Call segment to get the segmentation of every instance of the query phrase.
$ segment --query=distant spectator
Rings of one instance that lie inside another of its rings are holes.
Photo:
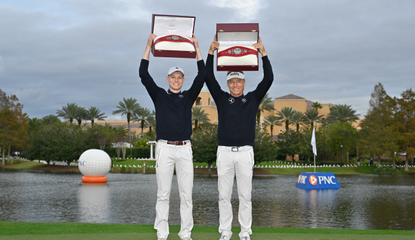
[[[360,158],[358,158],[357,161],[357,166],[360,166]]]

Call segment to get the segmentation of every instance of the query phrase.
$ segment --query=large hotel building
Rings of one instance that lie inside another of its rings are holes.
[[[263,122],[265,117],[269,115],[276,115],[278,111],[285,107],[292,107],[293,110],[304,112],[309,108],[311,108],[314,102],[293,94],[283,95],[285,96],[276,97],[273,101],[275,110],[262,112],[261,115],[261,125]],[[211,96],[208,90],[204,87],[200,93],[193,106],[201,107],[208,116],[211,123],[218,123],[218,115],[216,105]],[[104,125],[106,122],[112,126],[123,125],[127,128],[127,124],[126,120],[104,120],[102,121],[96,121],[96,124]],[[319,109],[319,114],[324,116],[322,117],[326,119],[330,111],[330,108],[334,106],[334,104],[328,103],[320,103],[323,109]],[[136,133],[138,135],[141,131],[139,122],[134,122],[130,122],[131,131]],[[285,130],[285,125],[281,126],[274,126],[273,135],[277,135]],[[290,128],[294,130],[296,126],[290,126]],[[144,132],[148,131],[148,128],[144,128]]]

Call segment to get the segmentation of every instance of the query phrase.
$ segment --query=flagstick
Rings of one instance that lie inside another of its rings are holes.
[[[316,155],[312,154],[314,155],[314,173],[316,173]]]

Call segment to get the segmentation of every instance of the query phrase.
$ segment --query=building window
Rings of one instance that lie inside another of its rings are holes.
[[[282,128],[281,130],[280,128],[279,132],[283,132]]]
[[[196,107],[197,106],[201,105],[202,101],[203,100],[199,97],[198,97],[195,102]]]

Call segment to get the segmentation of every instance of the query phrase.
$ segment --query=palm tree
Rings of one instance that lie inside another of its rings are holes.
[[[67,106],[62,106],[62,110],[57,110],[56,115],[65,119],[69,120],[69,121],[72,125],[73,119],[77,117],[79,107],[77,104],[73,103],[68,103]]]
[[[260,122],[261,112],[275,110],[274,105],[272,101],[271,97],[268,96],[268,93],[266,93],[259,106],[257,113],[257,123],[259,127]]]
[[[127,117],[128,130],[129,136],[129,142],[131,147],[131,139],[130,122],[132,117],[136,111],[141,108],[140,104],[136,101],[138,100],[131,97],[127,99],[123,98],[123,101],[120,101],[118,106],[115,106],[119,109],[113,111],[112,113],[113,115],[121,113],[121,115],[126,115]],[[131,158],[132,156],[132,147],[131,149]]]
[[[302,112],[298,111],[294,111],[292,121],[291,121],[292,123],[291,124],[296,126],[296,131],[298,132],[300,127],[303,123],[303,119],[304,115]]]
[[[320,109],[322,109],[322,105],[318,102],[314,102],[312,105],[312,109],[313,108],[317,111]]]
[[[194,129],[196,130],[198,128],[198,124],[200,123],[209,122],[208,114],[200,107],[198,107],[194,106],[192,109],[192,123],[193,123],[195,127]]]
[[[264,124],[263,126],[265,127],[270,126],[271,135],[271,139],[273,135],[273,130],[274,126],[281,126],[282,124],[275,115],[269,115],[264,118]]]
[[[82,120],[86,120],[87,116],[86,109],[83,107],[78,107],[77,114],[76,112],[75,119],[77,120],[79,128],[80,126],[81,128]]]
[[[359,114],[356,114],[356,110],[353,110],[350,105],[345,105],[340,104],[330,108],[330,112],[328,116],[329,121],[331,122],[340,121],[345,123],[346,122],[355,120],[359,119]]]
[[[293,111],[292,107],[284,107],[279,111],[277,112],[277,116],[279,121],[284,122],[285,122],[285,128],[287,132],[289,129],[290,122],[293,120],[294,111]]]
[[[87,110],[86,111],[86,118],[87,120],[91,120],[91,126],[94,126],[94,121],[97,120],[104,120],[104,118],[108,117],[104,115],[106,114],[105,113],[101,113],[101,111],[97,108],[92,106]]]
[[[42,120],[35,117],[36,118],[28,118],[28,122],[29,126],[28,130],[31,131],[37,130],[43,123],[43,121]]]
[[[322,120],[323,115],[319,115],[319,111],[314,108],[308,108],[304,114],[303,122],[311,125],[311,130],[314,126],[315,121],[316,123]]]
[[[139,108],[139,109],[135,111],[133,116],[132,119],[133,121],[140,122],[141,132],[141,138],[143,134],[143,130],[144,128],[146,123],[148,123],[148,121],[151,116],[151,112],[149,109],[145,108]]]
[[[150,134],[152,132],[152,128],[154,128],[155,130],[156,124],[156,113],[153,109],[151,113],[151,114],[147,121],[149,126],[149,130]]]
[[[119,125],[114,129],[115,131],[115,135],[114,139],[116,143],[115,145],[116,149],[117,156],[119,159],[120,155],[120,151],[122,148],[122,157],[124,161],[125,159],[125,147],[124,142],[127,134],[127,130],[123,125]],[[130,145],[129,145],[132,152],[132,147],[130,142]]]

